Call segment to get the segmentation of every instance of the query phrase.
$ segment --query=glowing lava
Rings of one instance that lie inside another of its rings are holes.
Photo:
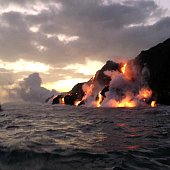
[[[98,94],[97,98],[97,102],[96,106],[99,107],[100,107],[103,99],[103,96],[101,94],[101,90]]]
[[[111,78],[111,83],[110,83],[108,91],[107,90],[103,92],[102,88],[98,90],[100,90],[96,97],[96,94],[97,90],[96,85],[94,79],[95,77],[91,78],[91,79],[90,83],[85,83],[82,87],[84,94],[83,98],[76,101],[75,101],[74,105],[78,106],[81,104],[85,104],[86,106],[99,107],[125,107],[130,108],[128,107],[147,106],[148,104],[152,107],[156,107],[156,101],[152,101],[153,97],[153,93],[151,89],[149,87],[147,83],[143,84],[143,79],[144,81],[143,75],[138,75],[136,69],[129,64],[125,63],[126,64],[120,64],[118,69],[114,71],[107,70],[103,72],[106,76]],[[107,92],[107,95],[105,95],[105,92]]]
[[[121,73],[125,74],[125,72],[127,64],[125,64],[121,67],[120,71],[121,69]]]
[[[82,99],[82,100],[75,101],[74,105],[77,106],[83,101],[87,99],[87,98],[93,94],[93,90],[94,86],[93,84],[89,85],[88,84],[84,84],[83,87],[82,87],[85,94]],[[93,82],[93,77],[92,80]]]
[[[112,107],[136,107],[137,105],[137,103],[133,100],[132,99],[130,96],[127,96],[120,101],[118,101],[114,99],[110,99],[107,104],[107,106]]]
[[[132,100],[129,100],[128,98],[123,99],[121,102],[119,102],[117,107],[136,107],[136,103]]]
[[[75,101],[74,105],[77,106],[81,103],[82,100],[77,100],[79,101]]]
[[[65,101],[63,96],[59,101],[60,104],[65,104]]]
[[[151,103],[151,107],[156,107],[156,101],[152,101]]]
[[[138,94],[139,99],[144,99],[144,100],[152,96],[152,90],[148,88],[142,88],[139,92],[139,96]]]

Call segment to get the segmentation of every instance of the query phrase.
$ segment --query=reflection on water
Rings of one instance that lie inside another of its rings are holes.
[[[54,153],[54,157],[50,158],[54,165],[57,163],[57,167],[62,164],[60,168],[63,168],[62,160],[68,161],[69,169],[71,169],[69,164],[73,164],[73,169],[79,165],[81,168],[88,164],[87,168],[95,168],[100,169],[114,167],[131,167],[134,162],[127,164],[127,158],[129,162],[132,159],[139,163],[139,156],[141,160],[141,156],[147,157],[149,164],[152,168],[157,168],[157,162],[160,166],[158,167],[169,168],[169,164],[167,163],[170,159],[169,151],[167,154],[166,150],[170,148],[169,137],[170,121],[170,107],[144,108],[132,108],[128,109],[122,108],[91,108],[67,106],[31,105],[4,105],[4,111],[0,113],[0,146],[2,154],[7,154],[7,157],[4,157],[0,163],[1,165],[6,166],[5,161],[11,159],[17,155],[19,160],[23,158],[22,151],[27,155],[33,152],[41,154],[48,153],[51,157]],[[35,155],[34,154],[27,159],[32,159],[33,155],[37,158],[44,162],[44,156]],[[61,161],[57,156],[56,160],[56,154],[62,156]],[[149,160],[154,158],[156,162],[152,163]],[[43,169],[45,167],[49,167],[49,165],[42,165]],[[23,167],[27,166],[23,162]],[[16,153],[10,152],[14,150]],[[94,162],[90,164],[89,162]]]

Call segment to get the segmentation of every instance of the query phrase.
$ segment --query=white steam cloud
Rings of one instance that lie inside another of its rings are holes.
[[[42,81],[39,75],[39,73],[33,73],[28,76],[28,77],[16,84],[8,87],[5,87],[1,88],[2,92],[1,98],[1,102],[18,102],[16,101],[25,102],[35,102],[44,103],[46,99],[53,95],[59,94],[58,93],[58,92],[54,90],[51,91],[43,87],[41,87]]]
[[[139,68],[132,63],[129,63],[125,68],[124,66],[125,72],[123,72],[116,70],[109,71],[109,70],[104,71],[105,75],[111,78],[110,85],[109,83],[108,91],[105,91],[105,97],[100,95],[103,88],[102,86],[101,89],[96,88],[96,85],[92,83],[88,85],[88,84],[83,85],[83,90],[85,94],[83,98],[84,101],[86,106],[95,107],[128,107],[145,106],[151,103],[152,99],[153,101],[152,91],[149,87],[148,83],[150,74],[149,69],[148,70],[146,63],[143,68]]]

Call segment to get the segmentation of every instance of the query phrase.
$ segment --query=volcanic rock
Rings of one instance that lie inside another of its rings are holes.
[[[82,87],[84,83],[79,83],[75,85],[72,89],[72,90],[66,93],[61,94],[57,96],[54,98],[53,97],[52,104],[61,104],[63,102],[65,104],[70,105],[74,105],[74,104],[76,100],[81,100],[84,95],[84,93],[82,89]]]
[[[75,102],[78,98],[78,93],[74,94],[76,93],[65,95],[64,99],[64,103],[68,105],[74,105]]]
[[[111,80],[111,78],[104,74],[104,71],[109,70],[107,71],[111,71],[115,70],[113,71],[119,70],[119,64],[110,60],[108,60],[105,65],[100,69],[102,70],[98,70],[95,75],[94,79],[94,83],[97,84],[102,85],[100,86],[105,86],[109,85],[109,83]]]
[[[1,103],[0,105],[0,111],[3,111],[2,106],[1,108]]]
[[[143,51],[134,59],[128,61],[127,66],[129,73],[129,77],[131,81],[138,81],[138,76],[140,77],[143,73],[144,67],[148,66],[147,67],[149,71],[149,78],[147,82],[149,87],[153,90],[153,95],[158,103],[168,105],[170,105],[170,39],[167,39],[167,40],[147,50]],[[102,96],[105,97],[105,93],[109,90],[109,84],[111,80],[112,79],[103,73],[107,70],[110,71],[117,71],[121,72],[120,69],[122,63],[117,63],[109,60],[106,63],[101,69],[96,72],[95,77],[90,79],[86,84],[94,84],[95,88],[99,88],[103,89],[101,93]],[[53,101],[53,104],[57,104],[60,103],[61,98],[65,97],[64,98],[65,102],[65,104],[69,104],[73,105],[76,100],[81,100],[84,95],[84,93],[82,87],[84,83],[79,83],[74,86],[70,92],[63,96],[61,95],[57,96]],[[127,72],[125,73],[128,74]]]
[[[141,67],[141,71],[145,64],[148,68],[150,72],[150,78],[148,83],[150,87],[153,91],[156,98],[157,102],[161,104],[170,105],[170,39],[167,39],[167,40],[147,50],[143,51],[133,60],[134,64],[138,65]]]
[[[67,93],[74,95],[73,94],[77,95],[78,94],[77,98],[80,99],[84,96],[84,93],[82,87],[84,83],[79,83],[75,85],[70,92]]]
[[[52,104],[59,104],[61,100],[64,96],[63,95],[59,95],[55,97],[54,97],[52,101]]]

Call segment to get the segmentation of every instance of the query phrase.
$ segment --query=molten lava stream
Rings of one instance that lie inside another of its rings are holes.
[[[156,101],[152,101],[151,103],[151,107],[156,107]]]
[[[121,69],[121,73],[125,74],[125,72],[127,64],[125,64],[121,67],[120,71]]]
[[[101,94],[101,90],[98,94],[98,99],[97,100],[96,107],[100,107],[102,102],[103,98]]]
[[[77,106],[81,103],[82,100],[78,100],[80,101],[75,101],[74,105]]]
[[[61,104],[65,104],[65,101],[63,96],[61,99],[60,97],[59,103]]]
[[[140,88],[139,94],[139,98],[143,98],[146,99],[152,96],[152,90],[148,88],[142,88],[141,90]]]
[[[132,100],[130,96],[127,95],[125,98],[118,102],[116,107],[136,107],[136,105],[135,101]]]

